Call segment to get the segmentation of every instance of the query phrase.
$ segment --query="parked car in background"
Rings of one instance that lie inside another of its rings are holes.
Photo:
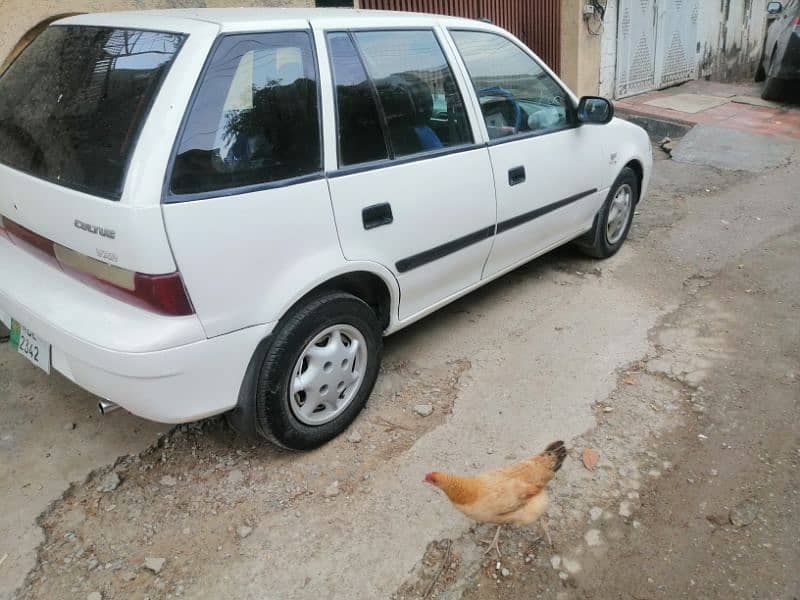
[[[756,74],[756,81],[765,81],[764,87],[762,91],[762,98],[769,100],[782,100],[789,82],[800,83],[800,0],[789,0],[785,2],[769,2],[768,7],[769,14],[776,16],[768,28],[763,55]]]
[[[383,338],[558,245],[574,241],[592,257],[611,257],[625,241],[636,206],[647,189],[652,161],[649,139],[640,127],[614,118],[610,101],[592,97],[579,99],[528,49],[506,31],[479,21],[427,15],[351,10],[213,9],[80,15],[54,23],[23,52],[0,79],[0,319],[12,329],[12,346],[44,371],[54,369],[91,392],[149,420],[178,423],[226,412],[235,428],[293,449],[314,448],[345,430],[365,404],[377,378]]]

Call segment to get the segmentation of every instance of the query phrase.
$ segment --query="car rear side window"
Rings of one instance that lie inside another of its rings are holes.
[[[273,32],[275,33],[227,35],[219,40],[202,77],[186,119],[176,152],[170,183],[172,195],[207,194],[230,189],[261,185],[322,172],[318,101],[318,87],[313,46],[308,32]]]
[[[328,35],[337,99],[339,130],[340,166],[404,157],[473,143],[473,139],[462,97],[446,59],[432,30],[385,30],[375,31],[336,32]]]
[[[388,130],[391,151],[395,158],[466,144],[473,141],[463,101],[450,68],[433,31],[429,30],[399,30],[395,31],[360,31],[353,34],[365,61],[367,70],[376,87]]]
[[[55,25],[48,28],[27,47],[0,78],[0,163],[40,178],[101,197],[117,200],[121,196],[126,169],[141,128],[165,74],[182,44],[184,36],[172,33],[99,27]]]

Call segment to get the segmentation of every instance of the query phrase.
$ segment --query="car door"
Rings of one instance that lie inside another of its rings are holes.
[[[603,150],[600,136],[596,128],[578,126],[572,97],[545,67],[515,40],[496,31],[451,30],[450,34],[472,81],[485,125],[496,188],[498,219],[496,238],[484,272],[485,278],[523,262],[589,229],[594,216],[602,203],[602,192],[599,188],[603,172]]]
[[[331,198],[342,249],[346,259],[378,261],[393,272],[400,285],[399,320],[404,320],[429,310],[468,287],[478,283],[491,246],[496,220],[496,208],[489,156],[485,144],[478,144],[460,88],[433,27],[426,29],[358,30],[321,32],[330,62],[336,118],[327,124],[326,134],[336,139],[337,164],[328,174]]]

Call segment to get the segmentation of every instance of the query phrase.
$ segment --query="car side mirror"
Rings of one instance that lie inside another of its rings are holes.
[[[578,115],[578,119],[580,123],[595,124],[606,124],[611,121],[614,115],[614,108],[612,103],[607,99],[601,97],[589,96],[585,96],[580,99],[577,111]]]
[[[767,12],[771,15],[776,15],[782,12],[783,8],[782,2],[777,1],[773,1],[768,3],[767,8]]]

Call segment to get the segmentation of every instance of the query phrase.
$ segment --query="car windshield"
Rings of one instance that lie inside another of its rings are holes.
[[[181,45],[184,36],[178,34],[88,26],[51,26],[27,47],[0,78],[0,163],[40,178],[109,199],[120,199],[127,165],[140,130],[165,74]]]

